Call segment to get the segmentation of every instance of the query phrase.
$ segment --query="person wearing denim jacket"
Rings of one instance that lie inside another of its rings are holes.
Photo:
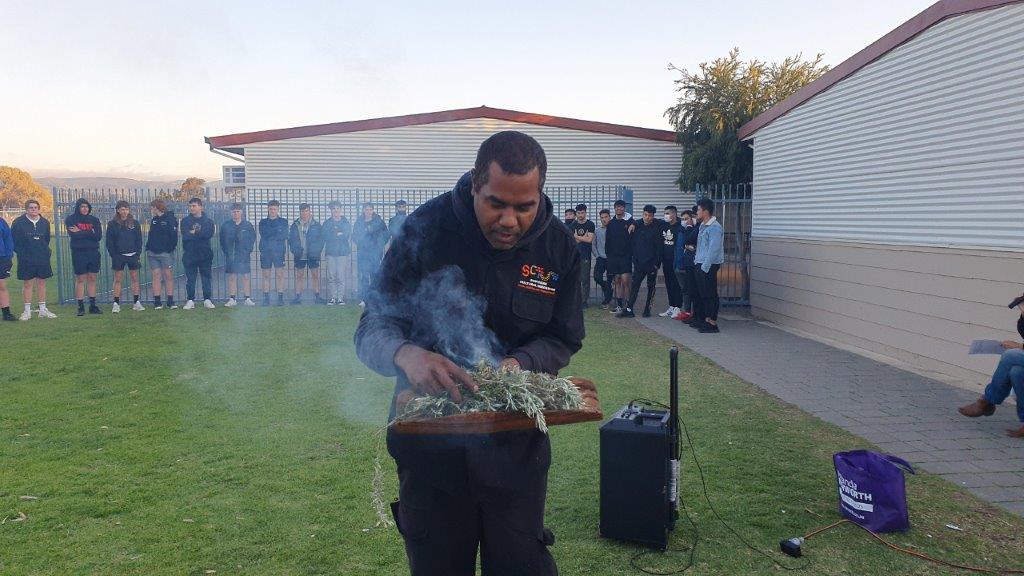
[[[719,333],[717,322],[719,303],[717,288],[717,273],[724,260],[724,229],[714,216],[714,202],[708,198],[702,198],[698,203],[698,218],[701,223],[698,236],[695,258],[695,267],[697,290],[702,303],[702,309],[704,316],[703,323],[699,318],[692,324],[703,333]]]
[[[1016,412],[1021,423],[1018,428],[1008,429],[1006,433],[1009,437],[1024,438],[1024,343],[1008,340],[1001,343],[1004,351],[988,385],[979,399],[973,403],[959,408],[960,414],[970,417],[991,416],[998,405],[1003,403],[1012,390],[1016,397]],[[1021,315],[1016,323],[1018,332],[1024,339],[1024,304],[1020,304]]]

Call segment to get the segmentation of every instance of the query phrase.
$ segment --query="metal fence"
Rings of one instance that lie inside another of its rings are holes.
[[[745,184],[711,185],[698,185],[694,193],[695,201],[706,196],[715,202],[715,215],[724,228],[725,260],[718,273],[718,284],[722,305],[741,306],[750,306],[750,243],[753,184]]]
[[[313,189],[253,188],[246,190],[243,197],[244,217],[256,226],[259,220],[266,216],[266,202],[274,198],[281,203],[280,215],[290,222],[298,217],[300,203],[310,203],[314,218],[321,222],[330,216],[329,203],[335,200],[341,204],[343,213],[353,225],[362,212],[362,206],[369,201],[386,222],[393,215],[396,200],[406,200],[410,212],[448,189],[353,188],[347,189]],[[72,303],[75,299],[75,285],[69,241],[62,219],[72,213],[78,198],[86,198],[93,206],[92,214],[102,221],[105,233],[107,224],[113,218],[116,201],[124,200],[129,203],[132,213],[141,224],[144,239],[148,237],[151,214],[149,203],[155,198],[162,196],[179,219],[188,214],[187,202],[172,200],[174,191],[154,189],[54,189],[54,247],[56,255],[55,273],[60,303]],[[620,198],[631,206],[633,193],[627,186],[599,186],[549,187],[544,191],[553,203],[556,216],[560,217],[565,209],[584,202],[595,214],[598,208],[609,207]],[[218,200],[204,200],[205,212],[218,226],[230,218],[231,202],[218,190],[204,190],[204,197]],[[112,290],[113,276],[107,251],[101,248],[101,270],[97,277],[97,301],[110,303],[115,295]],[[219,247],[219,240],[216,234],[211,242],[214,252],[214,300],[225,300],[228,296],[223,270],[223,254]],[[255,249],[251,258],[252,273],[249,286],[239,289],[240,295],[251,294],[255,297],[262,293],[258,254]],[[144,256],[140,270],[141,296],[143,300],[151,300],[151,270]],[[291,268],[291,253],[286,251],[285,286],[272,288],[293,295],[295,278]],[[356,260],[352,257],[346,279],[346,298],[356,298]],[[120,295],[124,301],[131,302],[130,282],[126,272]],[[180,261],[180,241],[175,256],[175,277],[181,280],[185,272]],[[175,300],[184,302],[185,290],[184,281],[175,281]],[[327,289],[325,279],[321,277],[321,290]]]

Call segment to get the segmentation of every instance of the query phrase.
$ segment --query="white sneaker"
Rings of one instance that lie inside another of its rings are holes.
[[[671,316],[673,312],[674,308],[670,306],[670,307],[665,310],[664,312],[659,314],[660,317],[664,317]]]
[[[247,297],[244,301],[243,305],[248,306],[256,306],[256,303],[249,297]]]
[[[145,309],[141,302],[142,301],[138,301],[133,304],[132,309],[134,311],[145,311]]]
[[[46,307],[40,307],[38,310],[38,317],[53,319],[57,318],[57,315],[48,310]]]
[[[361,307],[365,307],[366,306],[365,301],[360,301],[358,305]]]
[[[336,305],[336,300],[335,298],[331,298],[327,303],[328,306],[332,306]]]
[[[182,309],[187,310],[191,310],[195,308],[195,304],[193,300],[188,300],[185,304]]]
[[[156,310],[160,310],[164,308],[164,306],[162,303],[157,305],[153,308]]]
[[[120,312],[120,308],[119,303],[113,303],[112,306],[111,312],[115,314],[119,313]]]
[[[347,304],[346,303],[344,299],[340,299],[337,301],[337,305],[343,306]]]
[[[167,306],[169,307],[167,308],[172,309],[177,309],[179,308],[177,304],[172,304]]]
[[[617,314],[623,311],[623,308],[619,306],[614,307],[616,308],[610,310],[610,313],[613,314]]]
[[[225,307],[234,307],[237,305],[237,301],[232,297],[225,303]]]
[[[20,322],[21,321],[27,321],[31,319],[32,314],[30,309],[25,309],[19,317]]]
[[[204,307],[207,309],[214,309],[215,307],[214,303],[209,299],[205,299],[204,302]]]

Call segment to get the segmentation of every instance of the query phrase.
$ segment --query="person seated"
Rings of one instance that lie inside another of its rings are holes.
[[[1004,351],[990,381],[985,390],[983,396],[973,403],[959,408],[961,414],[968,417],[990,416],[994,413],[996,406],[1002,403],[1012,390],[1016,397],[1016,403],[1017,415],[1021,423],[1020,427],[1007,430],[1007,436],[1018,438],[1024,438],[1024,343],[1007,340],[1002,343]],[[1024,305],[1020,305],[1022,313],[1017,322],[1017,330],[1024,339]]]

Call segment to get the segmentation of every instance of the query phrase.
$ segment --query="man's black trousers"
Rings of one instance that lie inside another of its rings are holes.
[[[550,445],[547,435],[535,430],[527,432],[509,432],[487,435],[404,435],[388,432],[388,450],[396,460],[399,479],[399,501],[392,504],[392,512],[404,540],[412,576],[471,576],[475,573],[476,557],[479,547],[482,576],[553,576],[559,573],[547,546],[554,544],[554,537],[543,525],[548,470],[550,463]]]
[[[674,252],[668,252],[663,254],[663,256],[661,268],[665,279],[666,290],[670,307],[682,308],[682,293],[681,288],[674,273]]]
[[[649,310],[656,288],[658,270],[656,265],[641,267],[637,266],[634,270],[632,278],[632,288],[627,307],[632,310],[638,298],[641,285],[646,277],[647,287],[647,294],[645,306],[645,310]]]
[[[371,255],[370,257],[357,258],[357,269],[359,285],[359,298],[366,302],[375,278],[381,266],[381,262],[380,258],[375,258]]]
[[[709,319],[716,322],[719,309],[718,282],[717,278],[719,268],[719,264],[713,264],[707,273],[703,272],[699,264],[695,269],[697,280],[697,288],[700,295],[701,306],[704,319]]]
[[[197,276],[201,277],[204,299],[213,299],[212,280],[212,260],[204,259],[195,261],[191,260],[187,261],[183,259],[186,277],[186,288],[187,300],[195,300],[196,286]]]
[[[598,257],[595,261],[593,276],[595,281],[602,290],[602,304],[606,304],[612,300],[612,277],[607,272],[607,259]]]

